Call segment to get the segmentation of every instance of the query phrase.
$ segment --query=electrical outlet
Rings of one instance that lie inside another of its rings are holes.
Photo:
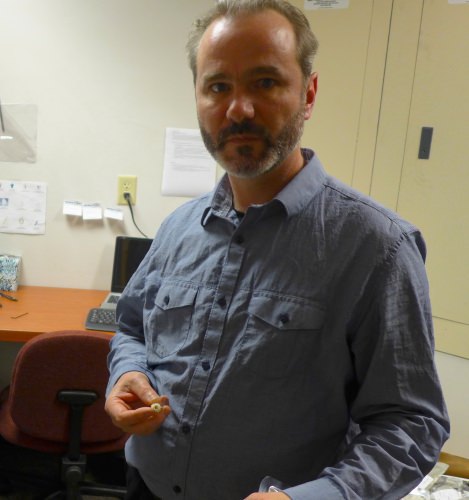
[[[117,203],[120,205],[127,205],[127,201],[124,197],[124,193],[130,193],[130,200],[133,206],[136,202],[136,196],[137,176],[133,175],[118,175],[118,192]]]

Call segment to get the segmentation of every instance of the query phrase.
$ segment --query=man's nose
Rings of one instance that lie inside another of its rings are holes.
[[[246,119],[250,119],[254,118],[255,113],[254,109],[254,105],[251,98],[244,94],[241,94],[233,96],[227,110],[226,114],[227,118],[236,123],[241,122]]]

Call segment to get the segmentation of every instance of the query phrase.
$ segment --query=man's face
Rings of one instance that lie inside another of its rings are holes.
[[[298,147],[303,130],[304,120],[309,118],[314,100],[317,78],[312,77],[305,89],[304,79],[296,57],[296,42],[293,29],[288,21],[277,12],[269,10],[264,12],[232,19],[220,18],[211,24],[202,38],[197,59],[197,76],[195,86],[199,124],[206,147],[216,160],[230,175],[247,178],[259,176],[288,161],[291,154]]]

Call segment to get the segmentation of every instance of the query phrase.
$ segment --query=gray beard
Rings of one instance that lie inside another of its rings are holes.
[[[221,131],[216,141],[210,136],[199,121],[200,130],[206,148],[221,167],[230,175],[241,178],[255,178],[272,170],[279,166],[291,153],[298,145],[302,136],[304,128],[304,111],[301,109],[294,114],[276,137],[272,138],[264,128],[252,125],[248,122],[234,125],[227,130]],[[231,135],[245,131],[254,131],[263,140],[264,148],[258,157],[255,156],[255,149],[249,145],[244,145],[237,148],[238,157],[224,160],[223,151],[226,139]]]

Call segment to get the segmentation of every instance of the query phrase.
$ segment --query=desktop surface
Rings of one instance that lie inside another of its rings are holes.
[[[85,330],[85,322],[89,309],[99,306],[108,294],[108,290],[90,290],[70,288],[64,288],[33,286],[20,286],[16,292],[5,292],[18,300],[12,301],[0,296],[0,341],[24,342],[41,333],[62,330]]]

